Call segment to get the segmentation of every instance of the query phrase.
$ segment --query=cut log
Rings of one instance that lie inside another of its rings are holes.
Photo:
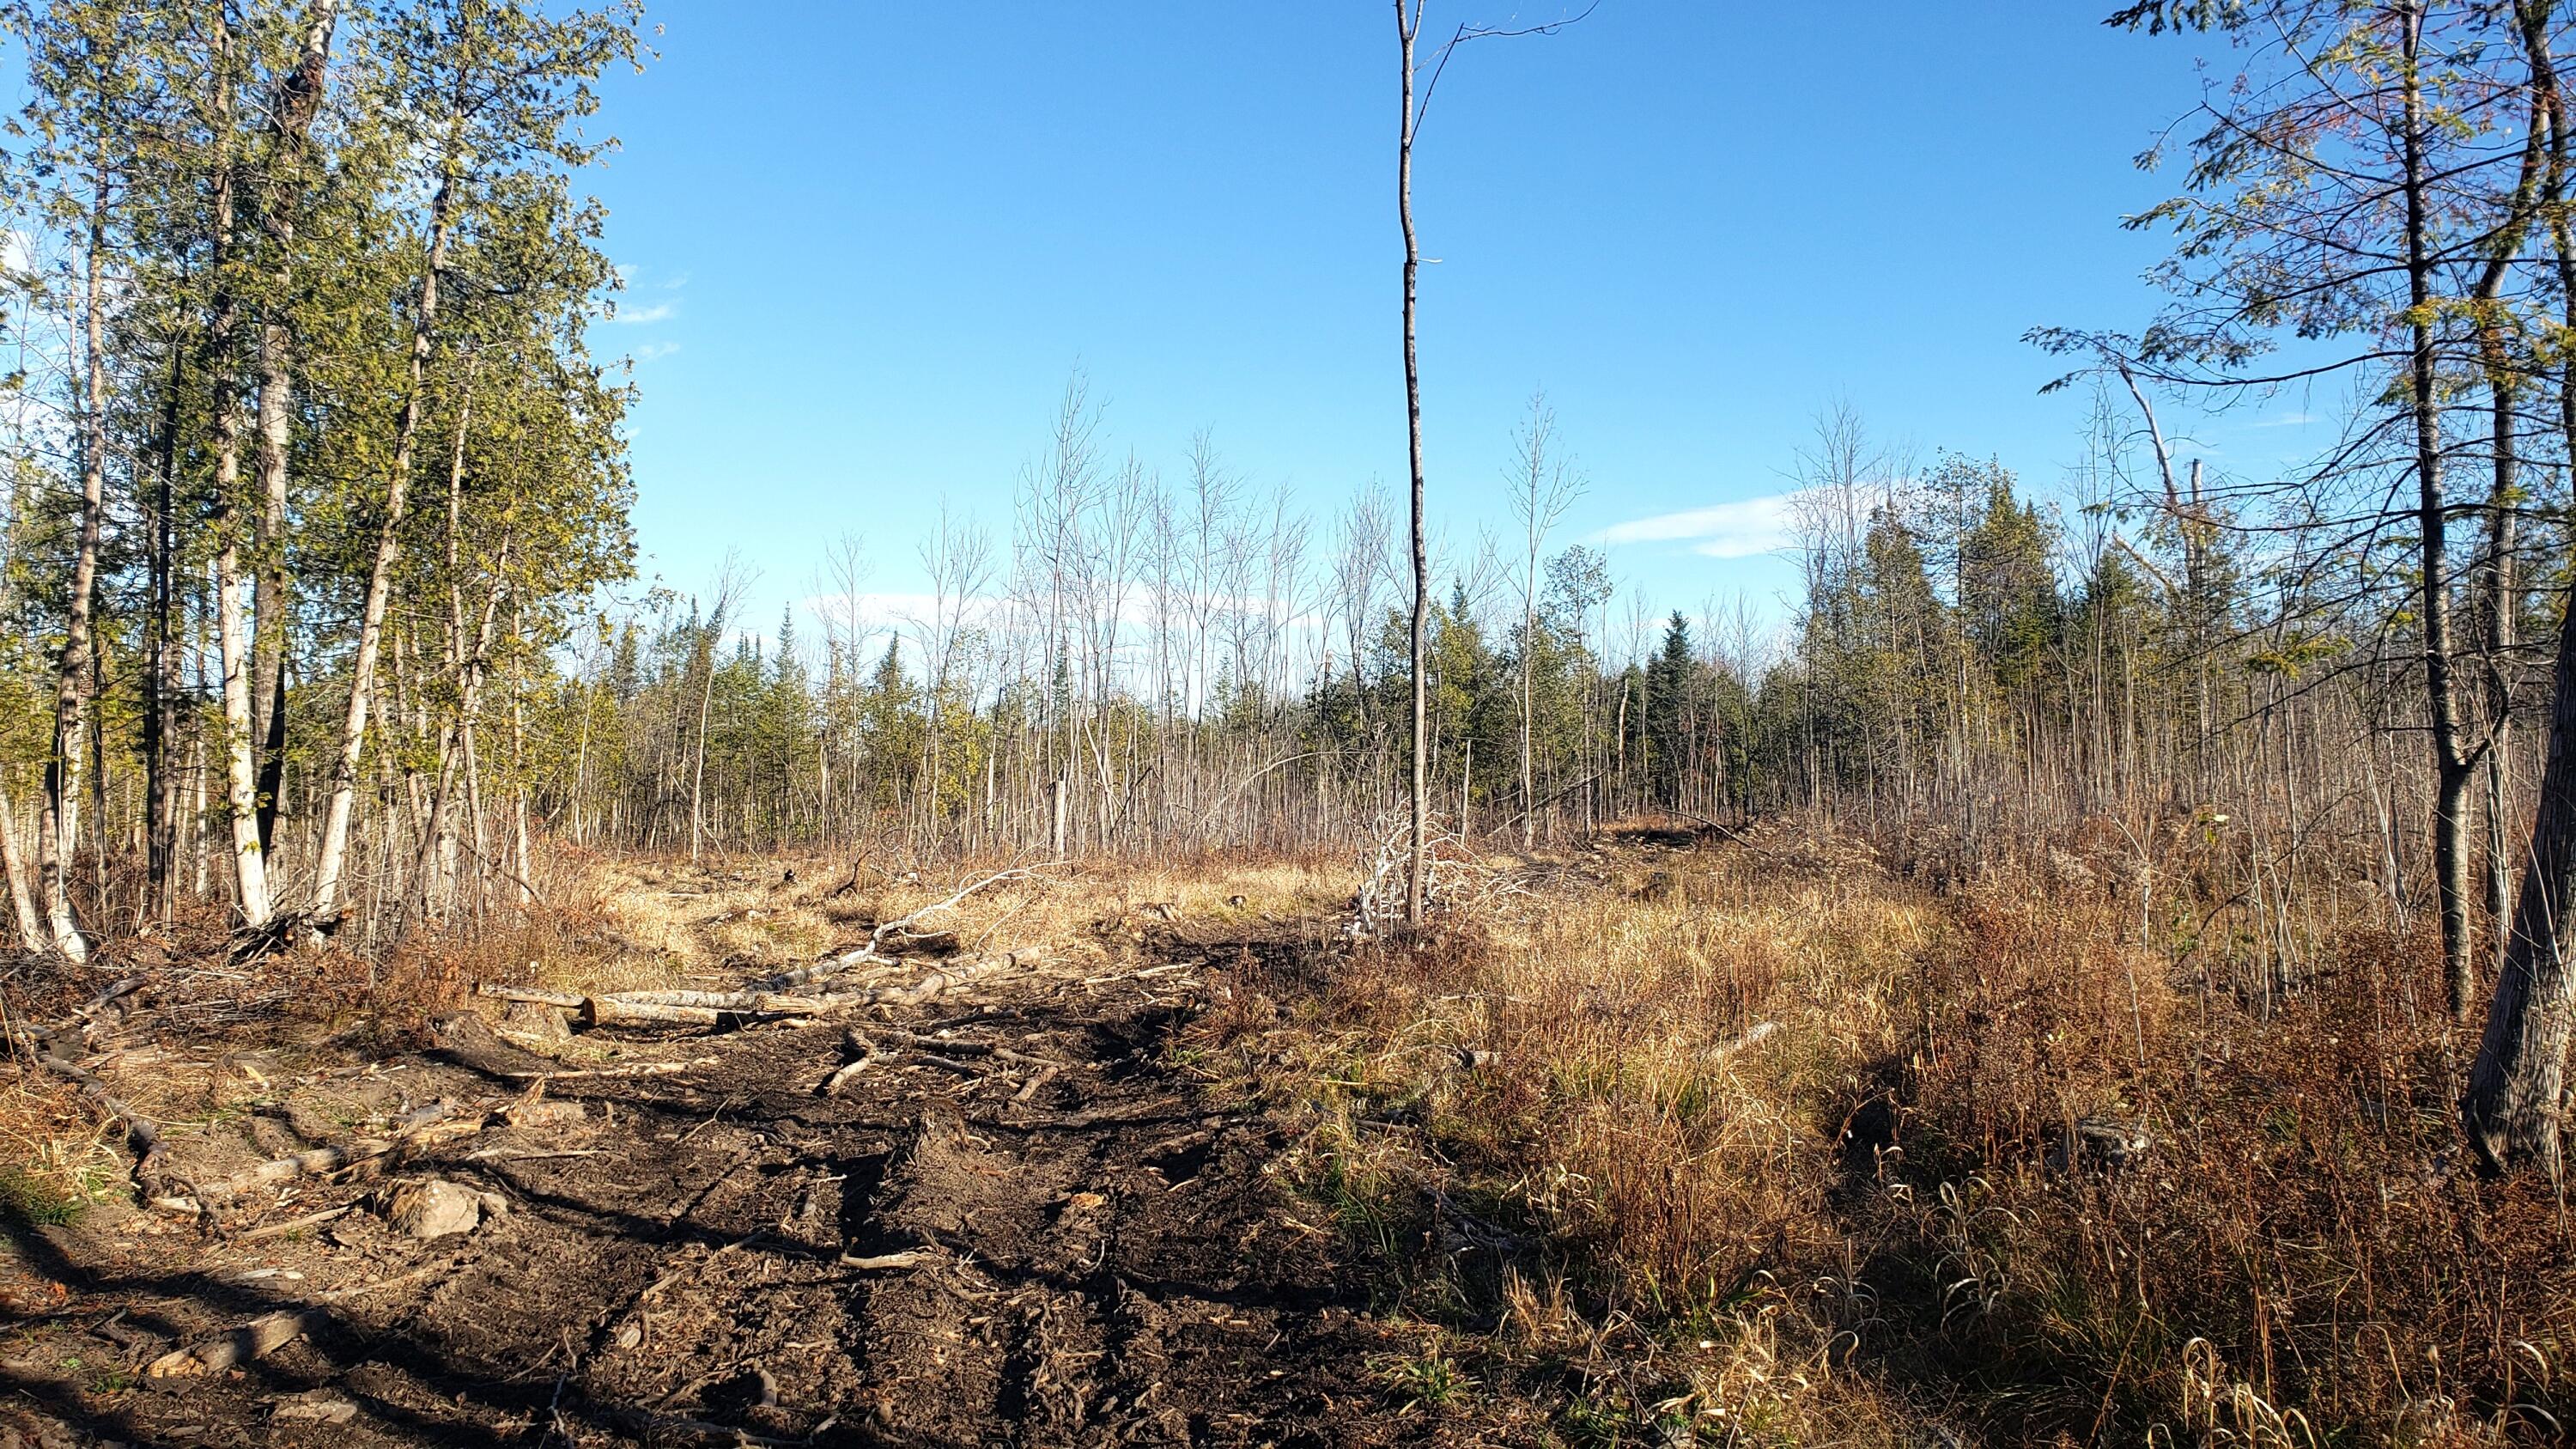
[[[697,990],[611,992],[597,999],[610,1001],[626,1006],[675,1006],[708,1008],[726,1012],[786,1015],[815,1014],[828,1009],[829,1003],[814,998],[763,991],[722,992]]]
[[[548,1050],[569,1041],[571,1033],[561,1008],[551,1004],[513,1001],[507,1008],[497,1031],[501,1036],[523,1043],[536,1050]]]
[[[481,995],[513,1002],[537,1004],[567,1009],[578,1009],[586,998],[580,993],[484,983],[477,988]]]

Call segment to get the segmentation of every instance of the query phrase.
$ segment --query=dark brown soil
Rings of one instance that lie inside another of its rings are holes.
[[[842,1023],[777,1024],[641,1043],[638,1056],[715,1060],[672,1076],[557,1081],[548,1095],[588,1104],[579,1127],[498,1127],[409,1153],[378,1171],[256,1196],[220,1240],[156,1212],[95,1209],[72,1225],[17,1230],[23,1280],[48,1287],[20,1293],[0,1355],[0,1444],[576,1445],[767,1442],[869,1445],[1382,1444],[1476,1440],[1464,1422],[1398,1413],[1372,1364],[1408,1347],[1367,1320],[1331,1234],[1266,1171],[1288,1144],[1272,1120],[1203,1092],[1167,1051],[1193,1005],[1163,981],[1029,980],[869,1020],[1066,1064],[1031,1094],[969,1053],[935,1066],[921,1048],[889,1053],[831,1098],[816,1089],[848,1057]],[[239,1122],[236,1162],[294,1149],[366,1112],[389,1115],[432,1101],[505,1102],[524,1087],[435,1052],[293,1092],[280,1109]],[[398,1235],[367,1203],[388,1181],[428,1175],[499,1194],[510,1210],[471,1234],[422,1242]],[[146,1379],[145,1364],[273,1310],[327,1304],[328,1324],[244,1368],[211,1377]],[[312,1229],[245,1243],[241,1232],[344,1205],[352,1210]]]

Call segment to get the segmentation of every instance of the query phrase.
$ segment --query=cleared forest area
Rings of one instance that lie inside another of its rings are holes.
[[[2550,1],[2139,3],[2107,18],[2136,47],[2208,42],[2235,68],[2163,135],[2172,197],[2129,221],[2171,241],[2147,322],[2027,332],[2084,422],[2065,478],[2034,483],[1993,457],[1908,448],[1833,406],[1791,464],[1783,608],[1650,597],[1581,518],[1584,425],[1532,394],[1491,477],[1442,478],[1424,452],[1414,154],[1439,76],[1516,43],[1540,63],[1592,10],[1526,25],[1394,9],[1386,338],[1403,340],[1408,487],[1302,494],[1197,435],[1134,438],[1077,369],[1013,481],[910,538],[844,534],[807,559],[728,559],[692,594],[638,580],[627,368],[598,354],[627,282],[583,183],[605,76],[655,61],[643,10],[502,0],[0,6],[29,84],[0,172],[0,459],[0,846],[12,950],[0,964],[0,1440],[11,1443],[2526,1445],[2567,1436],[2576,1273],[2562,1191],[2576,891],[2576,135],[2557,64],[2576,18]],[[2334,396],[2319,447],[2279,468],[2201,449],[2183,419]],[[813,571],[777,624],[748,616],[762,570]]]

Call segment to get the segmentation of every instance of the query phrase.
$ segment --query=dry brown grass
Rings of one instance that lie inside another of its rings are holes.
[[[1366,949],[1283,1028],[1240,1010],[1213,1019],[1210,1041],[1314,1119],[1300,1171],[1376,1269],[1384,1306],[1425,1322],[1474,1377],[1556,1396],[1570,1440],[1644,1443],[1685,1430],[1726,1443],[2556,1443],[2576,1318],[2566,1224],[2541,1184],[2482,1182],[2458,1169],[2445,1025],[2407,1007],[2439,998],[2430,946],[2353,913],[2310,929],[2301,989],[2267,998],[2211,986],[2244,978],[2223,930],[2141,944],[2135,872],[2062,849],[1935,895],[1831,833],[1783,825],[1721,849],[1612,848],[1538,889],[1517,912],[1402,949]],[[2149,1144],[2115,1164],[2101,1142],[2115,1128]]]

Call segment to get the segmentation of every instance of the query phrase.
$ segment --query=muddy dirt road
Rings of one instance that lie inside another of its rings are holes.
[[[489,1127],[420,1134],[361,1171],[300,1179],[236,1202],[219,1237],[163,1213],[103,1209],[18,1235],[23,1285],[1,1363],[0,1439],[33,1444],[454,1444],[810,1443],[871,1445],[1364,1444],[1476,1440],[1463,1425],[1398,1415],[1370,1365],[1397,1344],[1362,1315],[1329,1233],[1266,1170],[1286,1144],[1276,1125],[1173,1067],[1173,1036],[1221,979],[1178,968],[1106,981],[1035,969],[866,1016],[637,1037],[616,1070],[686,1063],[657,1075],[555,1075],[542,1100],[580,1105],[580,1120],[514,1123],[499,1109],[529,1100],[533,1074],[562,1066],[468,1024],[449,1026],[442,1049],[321,1078],[209,1135],[240,1134],[239,1161],[292,1152],[444,1102]],[[384,1209],[393,1187],[435,1179],[479,1195],[479,1227],[433,1238],[407,1235]],[[302,1331],[284,1346],[226,1369],[222,1334],[263,1319]],[[196,1347],[176,1377],[145,1373]]]

